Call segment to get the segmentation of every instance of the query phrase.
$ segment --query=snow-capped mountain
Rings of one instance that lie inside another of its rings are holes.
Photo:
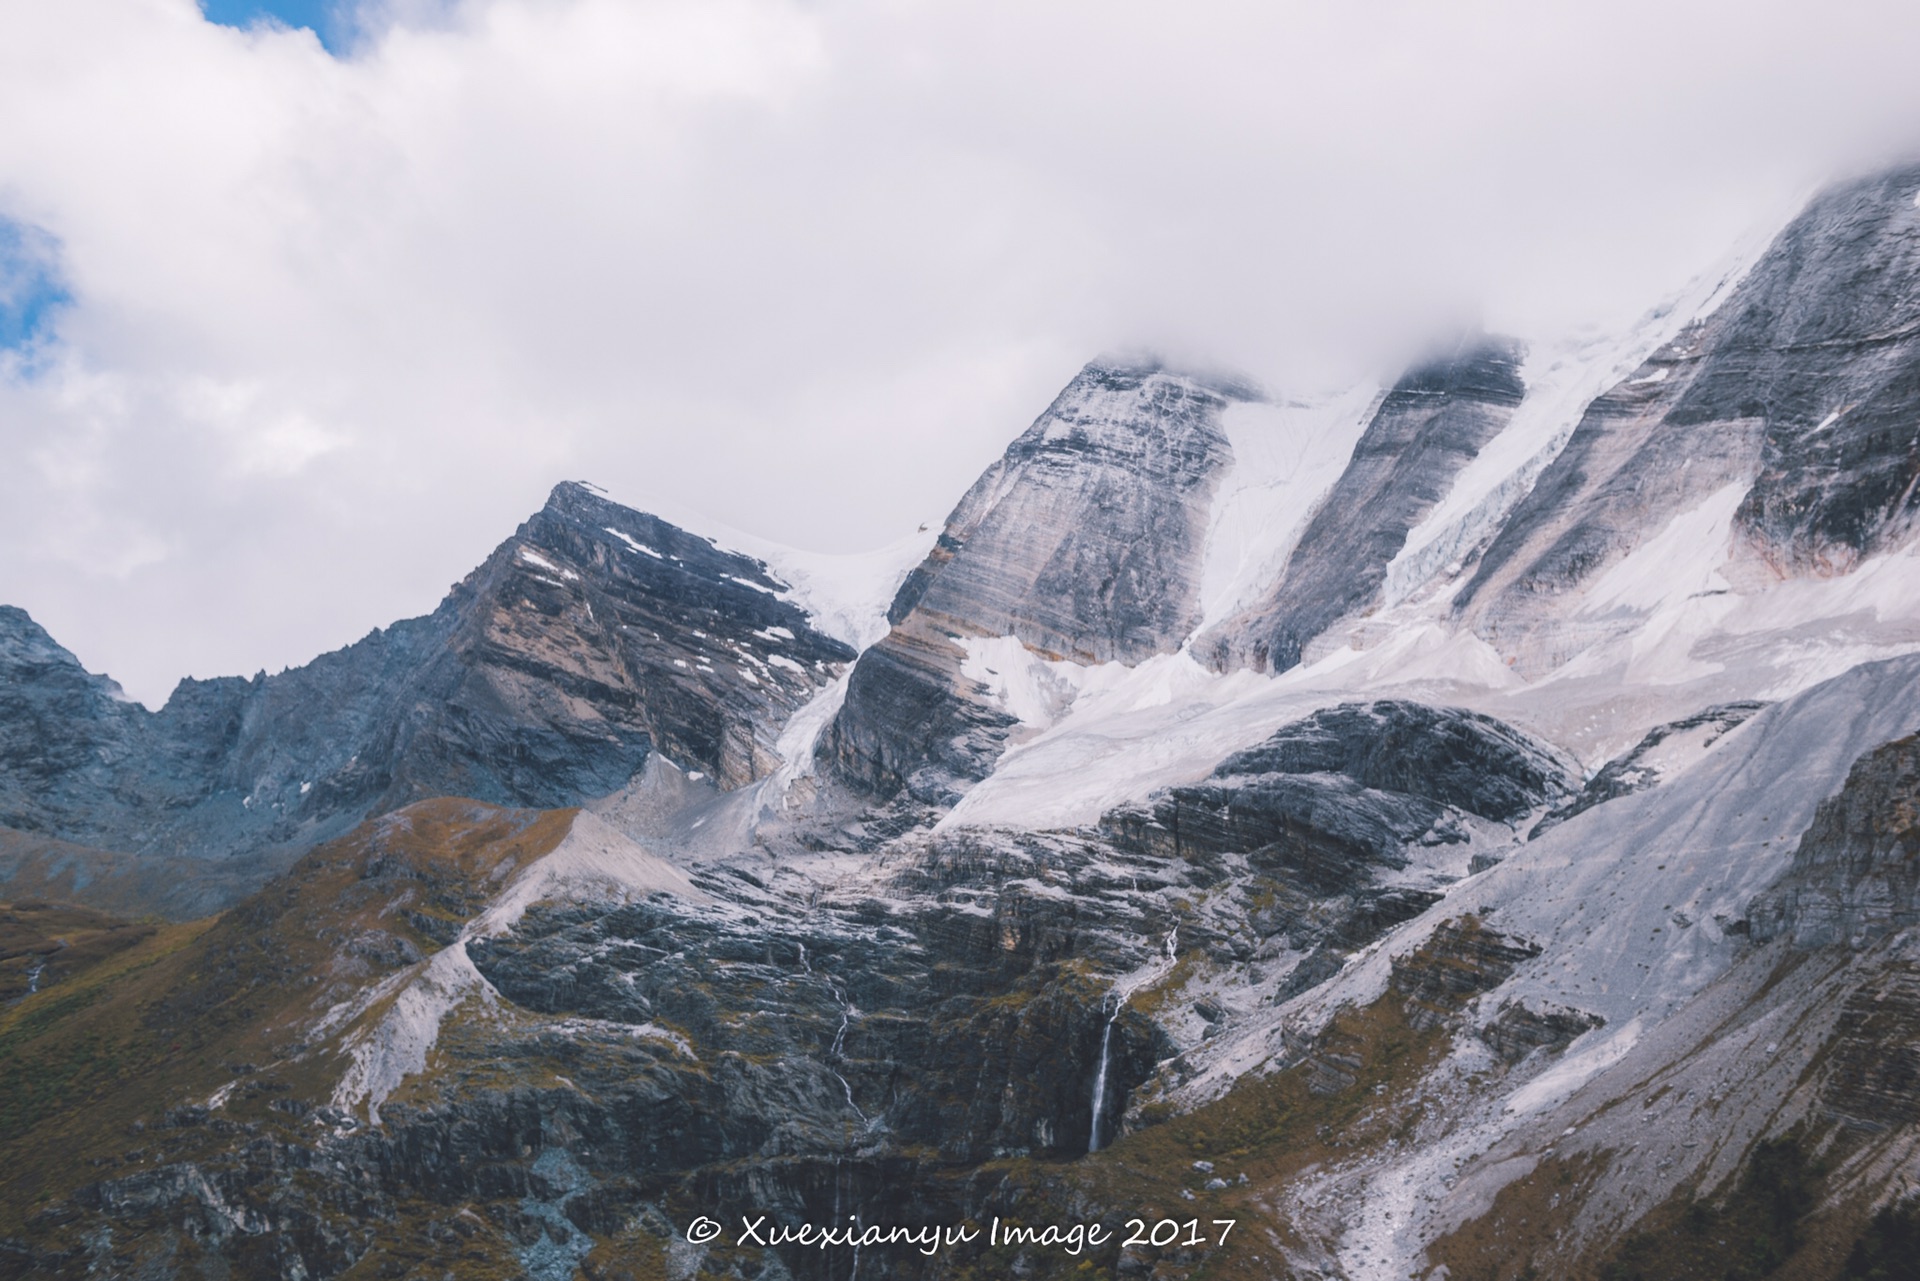
[[[567,483],[436,610],[279,676],[186,683],[158,714],[127,703],[17,610],[0,611],[0,870],[18,901],[6,917],[0,1142],[18,1176],[0,1206],[0,1259],[24,1275],[888,1276],[1428,1277],[1867,1277],[1920,1228],[1916,828],[1920,715],[1920,168],[1902,168],[1824,192],[1764,252],[1653,310],[1630,333],[1557,350],[1469,334],[1396,377],[1319,400],[1142,357],[1093,361],[962,497],[943,528],[866,558],[812,558],[723,533],[713,540]],[[1038,1241],[806,1246],[740,1239],[754,1215],[785,1225],[1108,1224],[1115,1234],[1076,1253]],[[1181,1230],[1127,1240],[1128,1218]]]

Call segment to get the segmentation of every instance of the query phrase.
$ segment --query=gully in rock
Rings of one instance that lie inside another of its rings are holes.
[[[844,991],[836,981],[828,979],[828,984],[841,1011],[841,1020],[828,1052],[829,1064],[844,1061],[844,1042],[851,1018],[859,1012],[847,998]],[[864,1129],[872,1129],[874,1122],[855,1102],[850,1083],[840,1071],[830,1066],[829,1070],[842,1084],[848,1106],[859,1119]],[[804,947],[801,954],[804,961]]]

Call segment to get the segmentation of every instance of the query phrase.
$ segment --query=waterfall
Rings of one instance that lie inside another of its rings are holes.
[[[837,982],[830,978],[826,981],[841,1007],[841,1021],[828,1052],[828,1063],[844,1060],[844,1041],[852,1017],[858,1012]],[[857,1104],[847,1078],[835,1068],[830,1066],[829,1070],[842,1084],[848,1106],[859,1119],[863,1127],[869,1130],[873,1128],[873,1121]]]
[[[1093,1090],[1093,1108],[1088,1150],[1089,1155],[1100,1150],[1100,1125],[1104,1108],[1112,1029],[1122,1004],[1116,1000],[1113,1014],[1108,1017],[1103,1032],[1099,1062]]]
[[[1170,973],[1177,962],[1177,926],[1167,932],[1164,942],[1164,959],[1118,982],[1101,1004],[1104,1011],[1108,999],[1112,1000],[1112,1010],[1105,1021],[1097,1070],[1094,1083],[1088,1154],[1100,1151],[1101,1123],[1105,1109],[1112,1032],[1119,1015],[1132,995]]]

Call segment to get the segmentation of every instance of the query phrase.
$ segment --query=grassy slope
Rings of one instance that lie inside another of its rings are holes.
[[[143,937],[0,1013],[0,1163],[9,1173],[0,1186],[0,1236],[22,1231],[35,1208],[96,1180],[232,1147],[237,1126],[306,1135],[269,1103],[283,1096],[324,1103],[341,1066],[334,1054],[303,1049],[302,1034],[329,1005],[432,952],[484,903],[514,869],[546,853],[567,833],[573,811],[509,811],[458,799],[415,804],[314,850],[277,881],[219,917],[186,924],[140,927]],[[168,1112],[239,1082],[214,1126],[167,1124]]]

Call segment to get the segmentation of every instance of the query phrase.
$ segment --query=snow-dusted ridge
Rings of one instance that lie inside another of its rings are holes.
[[[718,547],[762,561],[786,588],[780,593],[808,614],[817,630],[862,651],[887,632],[886,611],[908,573],[924,559],[939,534],[933,524],[872,550],[853,553],[827,553],[802,550],[733,527],[658,496],[624,497],[593,487],[615,502],[654,516],[704,538]]]

